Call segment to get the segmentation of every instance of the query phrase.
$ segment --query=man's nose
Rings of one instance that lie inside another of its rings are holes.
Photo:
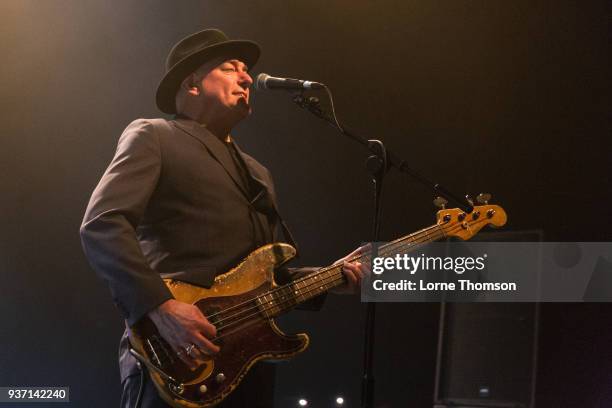
[[[245,71],[241,73],[239,79],[239,85],[245,89],[249,88],[253,83],[253,80],[249,74]]]

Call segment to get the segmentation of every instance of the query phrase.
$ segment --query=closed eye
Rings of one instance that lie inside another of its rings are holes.
[[[231,72],[235,71],[236,72],[240,71],[241,72],[248,73],[249,70],[247,66],[241,62],[237,60],[233,60],[231,61],[225,62],[225,63],[221,65],[221,70]]]

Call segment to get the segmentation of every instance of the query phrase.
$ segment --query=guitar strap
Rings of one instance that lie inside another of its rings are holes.
[[[295,258],[299,258],[299,249],[298,245],[284,220],[276,210],[276,207],[275,210],[278,220],[280,223],[283,233],[284,237],[289,243],[291,245],[295,248],[296,252]]]
[[[276,203],[272,202],[265,206],[272,211],[268,211],[268,216],[272,216],[273,220],[279,223],[285,240],[296,249],[296,258],[299,258],[299,249],[298,245],[293,236],[286,223],[280,214],[277,208]],[[264,195],[268,194],[267,190],[263,187],[254,198],[249,202],[256,210],[259,206],[256,204],[262,201],[259,200],[265,200]]]

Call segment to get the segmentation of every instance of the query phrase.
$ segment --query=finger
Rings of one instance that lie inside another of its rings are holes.
[[[356,262],[355,265],[355,270],[354,268],[355,273],[358,278],[359,282],[360,281],[363,279],[364,275],[364,267],[362,263],[360,262]]]
[[[371,274],[371,262],[367,261],[368,262],[363,263],[360,265],[360,269],[364,277],[365,276],[370,276]]]
[[[343,257],[344,262],[350,262],[352,263],[357,262],[366,254],[370,251],[371,244],[366,244],[356,249],[344,258]]]
[[[204,353],[196,341],[191,342],[194,346],[190,351],[190,352],[187,356],[197,365],[201,364],[201,363],[205,362],[208,357],[208,354]]]
[[[354,287],[357,283],[357,278],[349,263],[345,263],[342,270],[347,280],[347,282],[350,287]]]
[[[367,253],[371,248],[371,243],[367,243],[367,244],[361,246],[356,249],[351,255],[361,255]]]
[[[354,262],[352,263],[348,263],[344,266],[347,268],[353,273],[359,282],[363,279],[364,273],[363,269],[363,264],[360,262]]]
[[[353,264],[354,270],[353,268],[353,272],[355,272],[355,276],[357,276],[357,277],[360,282],[363,278],[363,264],[360,262],[356,262]]]
[[[194,339],[195,340],[187,343],[190,345],[183,347],[177,353],[181,360],[187,364],[192,371],[202,364],[209,360],[209,354],[201,350],[200,346],[198,345],[199,341]],[[189,353],[187,353],[187,348],[189,348]],[[190,347],[191,344],[194,347]]]
[[[208,333],[206,333],[208,338],[213,338],[217,336],[217,330],[215,326],[207,320],[206,321],[206,325],[208,329]]]
[[[363,247],[359,247],[353,251],[348,255],[344,258],[347,259],[352,259],[358,257],[363,254]]]
[[[202,335],[200,333],[196,338],[194,342],[204,358],[218,353],[220,351],[220,347],[216,345],[211,341]]]
[[[181,361],[186,364],[189,368],[193,370],[197,367],[197,363],[192,357],[187,355],[185,350],[183,347],[179,346],[174,349],[176,354]]]
[[[209,322],[207,318],[204,315],[198,307],[199,320],[197,318],[197,330],[203,333],[207,338],[212,338],[216,337],[217,331],[215,326]]]
[[[210,323],[204,318],[204,320],[199,321],[198,324],[198,332],[200,332],[207,338],[212,338],[216,337],[217,333],[216,327]]]

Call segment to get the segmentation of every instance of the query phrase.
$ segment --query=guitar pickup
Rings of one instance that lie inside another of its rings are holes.
[[[157,335],[153,335],[150,339],[147,339],[147,344],[149,348],[150,353],[152,356],[151,360],[155,363],[156,366],[162,368],[165,364],[173,365],[175,361],[174,355],[165,341]]]

